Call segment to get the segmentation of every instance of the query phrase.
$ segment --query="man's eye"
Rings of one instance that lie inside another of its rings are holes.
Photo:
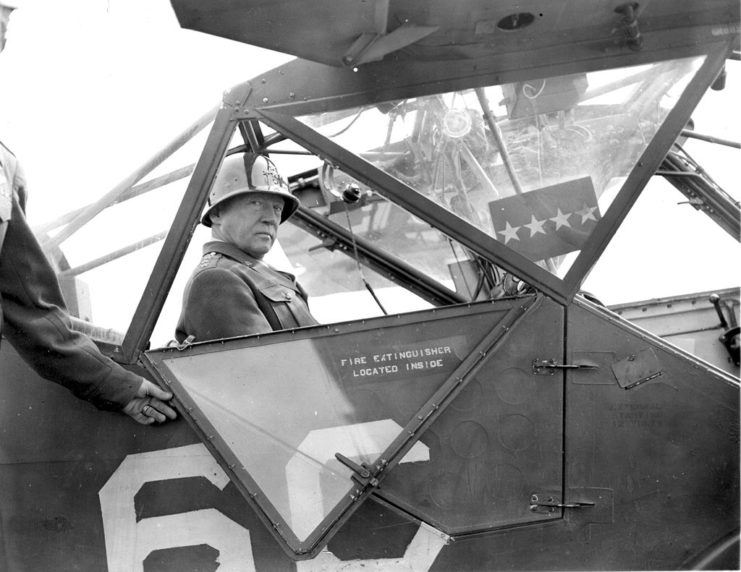
[[[283,206],[279,204],[275,204],[273,208],[274,208],[275,212],[280,213],[282,212],[283,208]]]

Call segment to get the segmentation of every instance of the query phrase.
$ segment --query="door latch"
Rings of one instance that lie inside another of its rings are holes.
[[[559,509],[567,509],[580,508],[594,506],[596,503],[589,501],[579,501],[561,502],[560,496],[549,494],[532,494],[530,498],[530,510],[534,512],[545,513],[552,513]]]
[[[553,375],[556,370],[568,370],[591,369],[599,369],[599,366],[595,363],[588,360],[577,360],[576,363],[568,364],[560,364],[554,359],[537,359],[536,357],[532,364],[533,373],[537,375]]]
[[[377,487],[379,483],[378,479],[371,472],[370,467],[364,464],[360,465],[356,463],[352,460],[338,452],[335,454],[335,458],[349,469],[353,471],[351,478],[364,488],[363,489],[370,487]]]

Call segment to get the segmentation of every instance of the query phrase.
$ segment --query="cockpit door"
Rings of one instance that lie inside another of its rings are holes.
[[[526,296],[350,323],[316,327],[152,351],[144,359],[151,372],[173,389],[182,411],[235,484],[292,558],[309,558],[322,548],[350,515],[371,495],[380,496],[399,510],[452,536],[559,517],[561,511],[532,511],[531,495],[547,490],[560,495],[562,467],[562,374],[540,375],[533,367],[533,360],[563,356],[563,308],[543,296]]]

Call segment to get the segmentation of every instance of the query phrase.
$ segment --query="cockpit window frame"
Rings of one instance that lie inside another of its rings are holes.
[[[113,352],[117,360],[132,364],[145,349],[199,219],[211,183],[237,123],[246,120],[262,119],[285,134],[287,124],[314,138],[314,149],[330,148],[314,131],[302,125],[295,117],[302,114],[344,108],[401,97],[413,97],[448,90],[509,82],[546,76],[640,64],[654,61],[702,55],[705,60],[616,198],[597,227],[589,244],[581,253],[563,281],[520,255],[506,248],[484,232],[466,233],[475,235],[476,250],[489,253],[485,257],[518,270],[514,273],[525,279],[562,304],[571,299],[638,197],[642,188],[660,164],[664,154],[656,150],[668,147],[684,126],[684,117],[701,96],[720,70],[731,46],[729,38],[725,37],[715,42],[647,52],[614,54],[605,60],[558,65],[554,70],[547,66],[525,69],[513,69],[505,63],[490,62],[467,71],[443,65],[442,77],[412,77],[406,85],[396,85],[393,93],[383,89],[363,88],[353,70],[337,70],[309,62],[294,61],[272,71],[258,83],[244,82],[226,93],[172,226],[167,236],[121,346]],[[456,227],[457,219],[443,208],[430,206],[430,211],[443,225],[440,229]],[[339,147],[360,172],[384,175],[362,160]],[[392,192],[410,195],[408,186],[385,174]],[[303,80],[309,81],[310,95],[299,96],[289,88]],[[290,76],[287,71],[296,69],[302,77]],[[528,269],[527,275],[523,275],[522,268]]]
[[[286,554],[294,560],[314,558],[364,501],[375,494],[377,488],[388,474],[420,439],[423,434],[475,377],[481,368],[495,353],[524,319],[544,304],[543,294],[530,295],[449,307],[432,315],[426,310],[402,315],[381,317],[370,321],[350,322],[324,326],[315,326],[192,344],[182,347],[162,348],[142,353],[141,362],[158,383],[174,392],[176,407],[278,542]],[[503,315],[496,324],[475,343],[447,378],[401,429],[372,466],[362,466],[368,474],[354,474],[350,482],[354,482],[355,490],[333,507],[318,526],[303,541],[298,538],[288,523],[267,497],[222,436],[199,407],[196,401],[165,364],[168,356],[182,354],[183,358],[229,350],[245,348],[328,335],[341,337],[348,332],[371,332],[384,325],[393,326],[410,325],[480,312],[483,316],[498,307]],[[558,517],[557,512],[545,518]]]
[[[660,166],[666,154],[663,150],[670,148],[688,122],[692,111],[696,107],[709,85],[721,70],[725,60],[725,50],[716,50],[707,53],[700,67],[684,90],[677,103],[671,110],[654,137],[629,175],[613,202],[597,225],[594,232],[563,279],[569,301],[575,296],[590,271],[602,254],[645,187]]]
[[[375,189],[380,194],[405,208],[490,261],[519,276],[535,288],[547,294],[564,305],[571,301],[648,182],[665,156],[664,150],[670,146],[687,122],[689,114],[699,101],[708,85],[717,74],[723,63],[725,51],[718,48],[703,55],[704,60],[632,170],[614,200],[598,223],[589,239],[564,277],[559,278],[472,225],[462,224],[459,218],[397,179],[298,120],[295,116],[296,111],[306,112],[303,105],[293,110],[290,106],[253,110],[253,114],[266,124],[327,160],[338,163],[352,176]]]

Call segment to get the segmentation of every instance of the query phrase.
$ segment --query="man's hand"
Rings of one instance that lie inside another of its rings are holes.
[[[159,387],[147,380],[142,378],[142,382],[137,392],[137,396],[132,399],[121,411],[128,415],[136,421],[141,424],[147,425],[156,422],[164,422],[167,418],[172,419],[176,419],[176,412],[162,401],[171,400],[172,394],[161,389]]]

